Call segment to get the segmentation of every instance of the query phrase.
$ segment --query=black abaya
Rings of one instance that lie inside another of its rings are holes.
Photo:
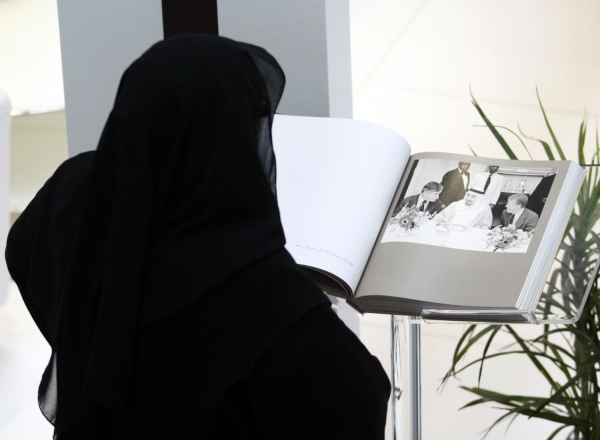
[[[340,321],[327,303],[312,309],[295,322],[257,361],[247,375],[237,382],[203,420],[176,439],[181,440],[206,439],[298,440],[315,439],[373,440],[383,439],[388,398],[390,391],[389,382],[378,360],[370,355],[355,335]]]
[[[180,35],[154,45],[127,69],[96,151],[80,155],[65,162],[39,192],[11,229],[6,248],[7,266],[38,326],[52,347],[52,355],[39,388],[40,409],[55,426],[55,440],[94,439],[170,438],[210,424],[207,414],[223,418],[218,409],[244,382],[248,388],[253,421],[268,420],[259,396],[276,372],[262,373],[289,355],[267,356],[269,352],[304,351],[312,370],[299,372],[308,383],[321,376],[323,385],[335,381],[340,369],[355,377],[323,400],[329,406],[343,407],[346,400],[368,405],[359,412],[373,413],[368,432],[381,432],[388,390],[386,379],[378,363],[364,376],[339,365],[344,356],[322,357],[322,353],[347,353],[357,366],[374,362],[358,341],[330,315],[318,312],[328,300],[315,284],[297,267],[287,252],[274,192],[275,164],[270,131],[272,115],[283,91],[284,75],[275,60],[263,49],[214,36]],[[311,343],[323,349],[307,351],[291,329],[311,335]],[[318,387],[290,398],[307,405],[318,397]],[[283,368],[279,386],[297,376]],[[330,327],[347,337],[319,336]],[[286,419],[274,412],[271,427]],[[280,411],[294,402],[282,399]],[[273,394],[285,390],[273,384]]]

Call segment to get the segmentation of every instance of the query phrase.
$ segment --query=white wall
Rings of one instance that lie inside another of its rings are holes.
[[[0,306],[6,302],[8,295],[9,277],[4,258],[4,252],[6,245],[6,238],[8,233],[10,216],[9,211],[10,177],[10,149],[9,145],[10,135],[10,122],[11,118],[10,113],[11,107],[7,94],[0,88]]]
[[[58,0],[58,6],[68,138],[70,156],[96,148],[103,126],[112,107],[121,75],[126,68],[153,43],[163,39],[162,8],[160,0]]]
[[[26,1],[0,1],[0,84],[10,98],[13,115],[29,112],[37,113],[62,109],[64,104],[57,9],[56,0],[28,0]]]

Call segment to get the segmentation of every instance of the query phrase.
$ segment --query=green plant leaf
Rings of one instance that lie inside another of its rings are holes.
[[[470,402],[460,408],[461,410],[470,407],[484,403],[494,402],[506,406],[510,408],[502,408],[513,413],[517,412],[530,418],[538,418],[547,420],[572,426],[592,426],[589,421],[579,418],[560,414],[550,411],[543,411],[537,412],[530,406],[539,403],[543,398],[531,396],[510,395],[506,395],[489,390],[475,387],[471,388],[462,386],[460,388],[482,397]]]
[[[519,130],[522,136],[526,137],[525,138],[539,142],[542,146],[549,160],[555,160],[554,155],[549,144],[546,141],[529,136],[525,135],[521,129],[519,125],[518,126]]]
[[[587,130],[587,110],[584,110],[584,114],[583,119],[580,125],[579,131],[577,151],[578,151],[578,159],[580,164],[586,164],[585,158],[584,149]]]
[[[526,354],[521,350],[513,350],[511,351],[504,351],[496,353],[491,354],[486,356],[485,360],[489,360],[495,358],[518,354]],[[468,369],[473,366],[478,364],[482,362],[483,358],[478,358],[471,361],[459,369],[455,371],[454,376]]]
[[[557,435],[564,429],[569,427],[569,425],[563,425],[552,432],[550,436],[547,440],[553,440],[556,436]]]
[[[595,343],[594,339],[590,337],[590,335],[575,328],[568,327],[564,326],[566,327],[557,328],[546,333],[548,336],[553,334],[564,333],[572,334],[579,337],[584,338],[591,344],[595,347],[595,351],[600,352],[600,347]],[[537,342],[544,335],[533,339],[532,342]]]
[[[528,339],[521,336],[514,326],[496,324],[488,327],[468,326],[455,349],[452,366],[445,375],[442,383],[470,368],[478,368],[477,385],[481,385],[485,363],[507,356],[525,355],[550,386],[550,397],[506,395],[481,388],[461,387],[480,397],[468,403],[464,408],[491,402],[504,413],[487,429],[486,435],[501,421],[510,419],[507,429],[517,416],[550,420],[561,425],[550,434],[550,440],[555,439],[570,426],[572,438],[600,440],[600,387],[597,376],[600,372],[600,300],[599,283],[596,279],[580,318],[576,323],[556,327],[544,325],[542,334]],[[577,142],[577,159],[580,164],[590,164],[594,167],[587,171],[576,204],[574,214],[569,218],[566,232],[549,279],[544,287],[545,295],[536,310],[542,314],[574,316],[585,292],[587,284],[600,252],[600,236],[593,228],[600,220],[600,135],[597,122],[595,128],[595,144],[588,162],[585,157],[585,145],[587,134],[587,110],[579,126]],[[551,138],[550,142],[525,135],[518,124],[518,130],[523,138],[506,127],[493,125],[471,92],[472,102],[483,121],[503,150],[512,159],[518,158],[501,132],[505,130],[517,137],[531,158],[532,156],[523,139],[530,140],[541,146],[549,160],[566,159],[564,152],[555,134],[536,87],[536,96],[547,129]],[[492,346],[501,330],[508,332],[514,342],[502,347]],[[481,357],[474,360],[466,358],[478,342],[485,342]]]
[[[481,108],[471,92],[472,103],[475,107],[480,116],[483,120],[488,128],[492,133],[503,149],[510,159],[516,160],[518,158],[514,153],[509,145],[499,132],[491,122]]]
[[[455,376],[456,373],[455,368],[458,363],[474,344],[497,326],[491,326],[483,327],[485,328],[477,333],[474,333],[478,325],[474,324],[469,326],[467,330],[463,334],[458,342],[454,353],[451,368],[446,373],[442,381],[441,387],[443,387],[450,377]]]
[[[534,364],[537,369],[546,379],[550,385],[554,388],[558,387],[558,386],[546,369],[539,361],[534,354],[529,348],[525,342],[514,330],[511,326],[506,326],[509,331],[525,353]]]
[[[534,160],[529,150],[524,142],[517,133],[507,127],[503,126],[495,125],[493,126],[497,129],[501,129],[505,130],[514,135],[517,139],[519,141],[531,160]],[[475,125],[475,127],[487,127],[487,125]]]
[[[478,386],[480,385],[483,369],[484,362],[486,358],[487,353],[492,342],[495,336],[497,335],[501,328],[500,326],[495,326],[492,331],[487,341],[483,351],[483,355],[480,362],[480,365],[478,377]]]
[[[536,88],[536,93],[539,105],[541,110],[548,130],[551,136],[556,150],[562,160],[566,160],[566,158],[550,124],[544,108],[541,101],[537,87]]]
[[[578,373],[562,386],[552,395],[547,399],[534,411],[530,417],[537,417],[537,414],[541,412],[552,400],[561,394],[574,383],[578,379],[585,374],[589,370],[593,368],[596,363],[600,360],[600,353],[589,358],[581,367]]]

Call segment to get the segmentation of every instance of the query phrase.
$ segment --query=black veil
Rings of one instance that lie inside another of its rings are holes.
[[[216,36],[184,34],[156,43],[124,72],[116,98],[96,151],[81,154],[65,162],[45,185],[11,229],[6,250],[7,264],[35,321],[54,350],[39,389],[41,411],[55,426],[55,437],[97,418],[100,411],[119,411],[127,407],[134,375],[137,333],[176,315],[205,297],[214,302],[213,290],[246,268],[282,250],[285,242],[275,195],[276,170],[271,138],[271,122],[285,83],[283,72],[273,57],[263,49]],[[222,345],[243,354],[226,357],[233,366],[218,377],[205,377],[197,386],[223,391],[278,333],[312,305],[328,301],[317,288],[310,293],[260,301],[243,300],[214,306],[231,321],[229,327],[219,327],[224,318],[216,312],[201,318],[221,332],[246,332],[249,346],[255,340],[256,352],[240,349],[234,336],[207,333],[196,335],[199,349],[207,348],[207,364]],[[277,316],[272,325],[253,328],[248,315],[260,316],[267,300],[276,305],[265,308]]]

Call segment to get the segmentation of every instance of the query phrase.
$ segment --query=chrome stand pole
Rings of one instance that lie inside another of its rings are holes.
[[[393,440],[421,440],[421,376],[420,362],[421,358],[420,347],[420,325],[416,322],[421,318],[391,315],[392,396]]]

